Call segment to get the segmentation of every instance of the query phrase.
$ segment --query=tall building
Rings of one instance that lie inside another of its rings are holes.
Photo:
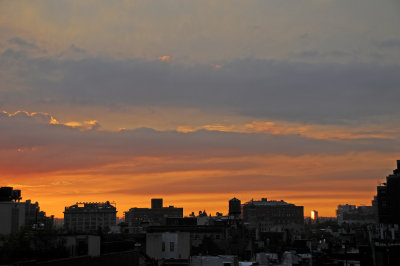
[[[162,225],[166,223],[166,218],[183,218],[183,208],[177,208],[173,206],[163,207],[163,199],[151,199],[151,208],[131,208],[129,211],[125,212],[125,222],[130,226],[138,226],[141,224],[158,225]]]
[[[292,224],[297,225],[302,225],[304,222],[304,206],[297,206],[293,204],[287,203],[283,200],[279,201],[268,201],[267,198],[263,198],[259,201],[252,200],[248,202],[243,205],[243,220],[248,223],[250,227],[255,228],[260,224],[281,225],[288,225]]]
[[[378,212],[379,222],[389,224],[400,224],[400,160],[397,160],[397,169],[393,170],[393,174],[386,176],[386,182],[381,185],[377,187],[377,194]]]
[[[33,203],[29,200],[21,202],[21,190],[15,190],[11,187],[0,187],[0,234],[9,234],[17,231],[25,226],[29,226],[33,229],[39,229],[45,227],[51,227],[53,223],[53,217],[46,217],[46,213],[40,210],[38,202]]]
[[[240,217],[241,213],[241,201],[238,199],[234,197],[233,199],[229,200],[229,216]]]
[[[11,187],[1,187],[0,190],[0,234],[9,234],[17,231],[25,225],[25,206],[23,203],[19,203],[21,196],[20,190],[15,190]]]
[[[312,210],[311,213],[311,220],[314,222],[318,222],[318,217],[319,219],[318,212],[319,211],[313,210]]]
[[[67,230],[86,233],[95,232],[100,229],[107,230],[116,225],[116,207],[112,205],[108,200],[107,202],[103,203],[77,203],[74,205],[65,208],[64,215],[64,225]]]

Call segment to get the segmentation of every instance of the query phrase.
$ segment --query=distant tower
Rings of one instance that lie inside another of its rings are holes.
[[[163,208],[163,199],[161,198],[153,198],[155,199],[151,199],[151,209],[159,209]]]
[[[229,201],[229,216],[231,216],[240,217],[241,213],[241,201],[239,199],[235,198],[234,198],[230,200]]]
[[[312,210],[311,213],[311,220],[314,222],[318,222],[318,211],[314,210]]]

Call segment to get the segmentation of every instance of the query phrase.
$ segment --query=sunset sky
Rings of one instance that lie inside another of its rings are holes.
[[[183,206],[185,215],[202,210],[227,213],[229,199],[236,197],[244,202],[263,197],[275,200],[282,200],[304,206],[307,217],[314,208],[322,216],[334,216],[337,204],[370,205],[378,185],[395,167],[400,155],[400,2],[396,0],[381,1],[373,0],[229,0],[55,1],[0,1],[0,185],[21,189],[24,200],[38,201],[42,210],[61,218],[64,207],[79,202],[116,201],[119,216],[132,207],[150,207],[150,198],[163,197],[165,205]]]

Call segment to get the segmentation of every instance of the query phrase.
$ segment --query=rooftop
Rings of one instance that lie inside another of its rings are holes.
[[[261,200],[257,201],[252,200],[244,204],[247,205],[264,206],[294,206],[294,204],[288,203],[282,200],[280,201],[271,200],[267,200],[267,198],[262,198]]]
[[[95,210],[106,209],[114,210],[117,208],[111,204],[108,200],[107,202],[78,202],[74,205],[67,207],[65,207],[65,210],[80,210],[97,209]]]

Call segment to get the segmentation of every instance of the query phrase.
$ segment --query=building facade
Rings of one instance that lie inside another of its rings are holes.
[[[150,257],[157,260],[164,259],[188,259],[190,255],[190,232],[178,232],[150,232],[146,234],[146,254]]]
[[[151,208],[131,208],[129,211],[125,212],[125,222],[130,226],[139,226],[144,224],[151,225],[164,225],[167,218],[183,218],[183,208],[177,208],[173,206],[163,207],[163,203],[162,199],[151,199]]]
[[[191,253],[200,247],[205,239],[209,240],[219,246],[226,241],[226,227],[222,225],[180,225],[176,226],[172,225],[173,226],[151,226],[147,228],[146,237],[146,252],[149,257],[156,259],[188,259]]]
[[[24,226],[25,226],[25,204],[17,202],[8,202],[2,201],[0,204],[0,234],[5,235],[16,232]]]
[[[284,201],[269,201],[265,198],[263,198],[259,201],[252,200],[248,202],[243,205],[243,218],[244,222],[248,223],[250,228],[256,228],[258,224],[281,225],[302,225],[304,222],[304,206],[297,206],[293,204],[287,203]]]
[[[338,205],[336,213],[337,215],[337,220],[339,225],[344,224],[342,223],[353,224],[369,224],[376,223],[376,209],[372,206],[359,206],[346,204],[344,205]]]
[[[21,202],[21,190],[15,190],[11,187],[0,187],[0,234],[8,234],[13,233],[17,231],[23,227],[28,226],[35,230],[38,229],[42,229],[45,227],[51,228],[53,224],[53,216],[47,217],[45,212],[40,211],[39,202],[32,203],[31,200],[26,200],[25,202]]]
[[[107,202],[103,203],[77,203],[74,205],[65,208],[64,215],[64,228],[70,231],[86,233],[95,232],[99,230],[99,229],[108,231],[111,227],[116,225],[116,207],[112,205],[108,200]]]

